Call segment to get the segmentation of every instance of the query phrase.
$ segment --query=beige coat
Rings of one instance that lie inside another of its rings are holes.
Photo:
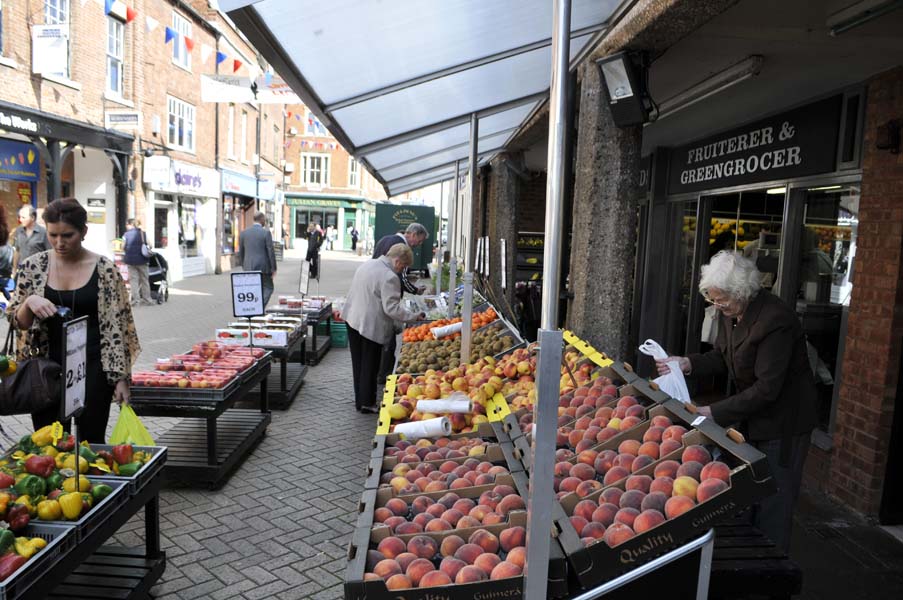
[[[359,267],[354,276],[342,312],[342,316],[349,326],[366,338],[380,344],[387,344],[394,335],[394,321],[402,322],[415,320],[418,315],[405,309],[401,302],[402,296],[401,285],[397,274],[392,268],[392,260],[385,256],[369,260]]]

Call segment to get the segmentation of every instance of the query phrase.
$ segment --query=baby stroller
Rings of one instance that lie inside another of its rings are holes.
[[[168,264],[162,255],[152,251],[149,258],[148,275],[151,298],[159,304],[168,301]]]

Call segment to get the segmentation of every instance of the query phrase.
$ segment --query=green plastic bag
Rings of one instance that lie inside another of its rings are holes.
[[[146,428],[135,413],[131,406],[127,404],[123,404],[120,409],[120,413],[116,424],[114,427],[109,443],[114,445],[121,444],[130,444],[140,446],[155,446],[154,441]]]

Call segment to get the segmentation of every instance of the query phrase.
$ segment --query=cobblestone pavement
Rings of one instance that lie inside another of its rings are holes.
[[[347,546],[354,524],[376,419],[374,415],[359,415],[353,408],[350,356],[347,349],[332,349],[318,366],[311,367],[298,396],[288,411],[274,411],[266,437],[220,490],[164,489],[160,495],[162,546],[167,554],[167,569],[152,595],[162,599],[327,599],[343,597],[342,582]],[[228,274],[192,278],[175,284],[167,304],[136,309],[136,321],[143,349],[137,368],[150,367],[156,358],[185,350],[193,342],[210,338],[216,328],[232,317]],[[344,296],[352,276],[362,259],[340,251],[323,253],[320,295]],[[275,294],[296,292],[301,261],[288,255],[277,273]],[[127,546],[143,545],[143,513],[123,527],[112,542]],[[5,429],[16,438],[31,430],[29,417],[7,417],[2,420]],[[149,417],[142,419],[156,438],[179,419]],[[114,406],[109,431],[119,415]],[[315,282],[311,282],[311,293],[318,291]]]

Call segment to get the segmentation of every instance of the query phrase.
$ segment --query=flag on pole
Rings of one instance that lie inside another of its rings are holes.
[[[183,36],[183,38],[185,46],[189,53],[193,51],[194,43],[193,39],[187,36]]]
[[[237,72],[241,67],[242,65],[242,61],[238,59],[234,59],[233,62],[233,72]]]
[[[167,26],[165,29],[165,44],[170,42],[178,36],[177,32],[171,28]]]
[[[145,26],[146,32],[150,33],[155,30],[159,23],[157,20],[150,16],[145,16]]]
[[[112,10],[114,0],[105,0],[104,7],[104,9],[105,15],[109,15]]]
[[[130,7],[126,7],[126,23],[129,23],[133,21],[137,16],[137,11],[134,9]]]
[[[202,43],[201,50],[201,59],[202,63],[206,63],[210,56],[213,52],[213,48],[206,43]]]
[[[227,55],[223,52],[217,51],[216,56],[216,64],[218,65],[223,62],[227,59]]]

